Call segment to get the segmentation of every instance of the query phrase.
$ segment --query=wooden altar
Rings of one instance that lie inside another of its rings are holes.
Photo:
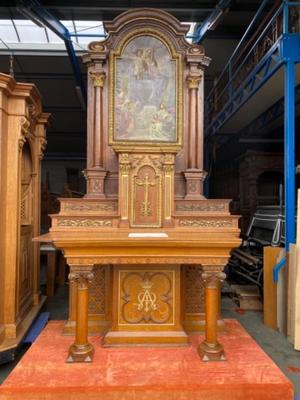
[[[238,217],[229,214],[229,200],[207,200],[203,195],[203,184],[206,174],[203,168],[203,71],[210,61],[201,46],[188,43],[185,39],[188,27],[166,12],[153,9],[138,9],[123,13],[113,21],[104,23],[109,36],[104,42],[92,42],[84,59],[88,69],[88,144],[87,167],[84,173],[87,180],[87,193],[84,199],[61,199],[61,213],[52,216],[52,226],[49,233],[38,240],[50,241],[63,250],[70,268],[70,314],[65,333],[75,332],[75,343],[70,347],[68,361],[91,361],[94,350],[87,339],[88,333],[105,333],[103,346],[140,345],[188,345],[186,331],[197,330],[205,327],[206,339],[199,347],[199,354],[204,360],[224,358],[223,347],[217,340],[220,282],[226,277],[222,271],[227,262],[231,248],[239,245]]]

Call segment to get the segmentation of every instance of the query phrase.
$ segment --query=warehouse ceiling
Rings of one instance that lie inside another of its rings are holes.
[[[33,82],[41,92],[44,111],[52,113],[51,121],[48,131],[47,157],[84,157],[86,142],[86,112],[83,102],[76,89],[76,83],[72,68],[63,41],[46,28],[36,26],[20,12],[19,3],[2,1],[0,9],[0,72],[8,73],[13,70],[16,81]],[[219,2],[215,0],[207,1],[198,0],[182,1],[167,0],[161,1],[95,1],[89,0],[76,1],[40,0],[41,5],[67,27],[70,32],[99,34],[103,33],[102,21],[111,20],[119,14],[127,10],[139,7],[150,7],[159,8],[174,14],[181,22],[201,24],[213,13]],[[207,54],[213,58],[213,63],[207,71],[207,79],[210,83],[218,71],[220,72],[260,5],[261,1],[236,0],[231,2],[213,27],[206,34],[203,42]],[[79,37],[73,36],[74,48],[78,57],[82,76],[86,79],[85,67],[81,62],[81,55],[86,51],[87,43],[93,40],[103,40],[99,37]],[[34,31],[29,32],[29,25],[33,25]],[[12,36],[7,38],[9,29]]]

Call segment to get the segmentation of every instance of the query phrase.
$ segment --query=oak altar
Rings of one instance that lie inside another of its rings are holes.
[[[227,262],[231,248],[239,245],[238,217],[229,214],[229,200],[207,200],[203,194],[203,182],[207,173],[203,170],[203,101],[204,69],[210,62],[202,46],[188,43],[185,38],[189,28],[164,11],[152,9],[137,9],[123,13],[111,22],[105,22],[108,38],[101,42],[91,42],[89,52],[82,58],[88,69],[88,115],[87,128],[88,136],[87,167],[84,172],[87,182],[87,193],[83,199],[62,198],[60,214],[52,215],[52,226],[49,234],[40,240],[52,240],[56,246],[63,250],[70,268],[70,313],[65,333],[75,333],[75,343],[70,349],[68,361],[91,361],[94,350],[87,340],[87,333],[100,333],[104,335],[103,346],[138,345],[188,345],[187,332],[206,328],[206,339],[198,349],[203,360],[223,358],[223,347],[217,340],[220,283],[224,278],[223,269]]]

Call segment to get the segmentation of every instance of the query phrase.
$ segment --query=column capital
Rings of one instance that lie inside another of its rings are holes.
[[[202,267],[202,272],[201,276],[203,280],[204,284],[206,288],[215,288],[219,287],[219,284],[223,282],[226,278],[226,274],[223,272],[224,266],[218,266],[214,265],[210,266],[206,265]]]
[[[94,87],[99,87],[103,88],[106,78],[106,73],[103,71],[91,71],[90,70],[89,75],[92,80]]]
[[[87,284],[91,283],[94,278],[94,272],[93,274],[94,265],[70,265],[70,272],[68,277],[71,282],[76,282],[74,283],[89,285]]]
[[[196,75],[198,76],[190,75],[186,78],[186,79],[188,83],[188,87],[191,91],[191,89],[197,89],[198,91],[199,85],[200,81],[201,83],[202,77],[203,76]]]

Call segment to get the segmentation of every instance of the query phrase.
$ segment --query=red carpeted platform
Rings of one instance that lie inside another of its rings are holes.
[[[0,388],[0,400],[7,400],[119,400],[226,400],[293,400],[293,386],[273,362],[258,346],[236,320],[225,320],[229,331],[220,335],[220,341],[225,345],[227,361],[205,363],[199,360],[196,350],[197,344],[202,340],[202,336],[196,335],[191,336],[192,346],[181,348],[101,348],[99,337],[90,337],[95,347],[94,363],[89,364],[66,364],[67,348],[74,338],[61,335],[64,321],[50,322],[42,333]]]

